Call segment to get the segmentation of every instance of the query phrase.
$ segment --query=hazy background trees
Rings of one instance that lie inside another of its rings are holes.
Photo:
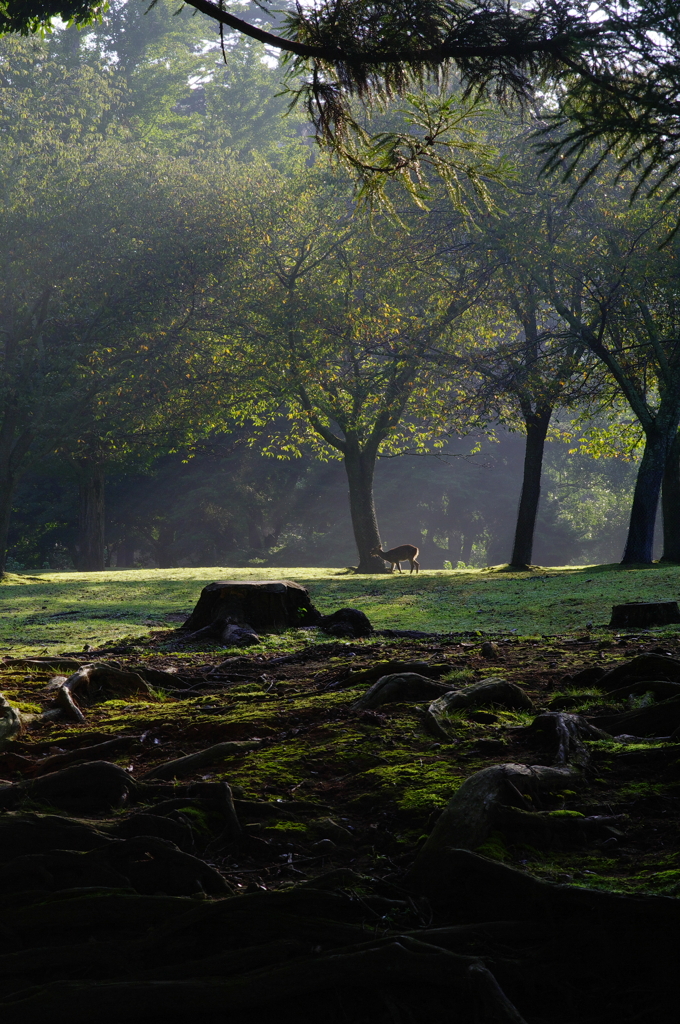
[[[224,60],[213,21],[171,12],[162,2],[144,16],[138,5],[115,0],[105,20],[87,29],[61,28],[43,40],[6,36],[0,41],[3,276],[0,291],[4,371],[0,395],[0,491],[11,566],[94,569],[139,564],[354,564],[379,572],[369,553],[374,544],[418,543],[424,568],[515,561],[554,564],[618,560],[626,540],[626,524],[635,495],[627,559],[648,561],[662,476],[667,558],[676,557],[680,471],[677,438],[676,242],[658,248],[674,225],[673,209],[627,203],[636,183],[603,164],[604,184],[583,189],[574,203],[571,186],[540,180],[524,124],[477,107],[474,135],[453,87],[445,114],[426,93],[376,114],[371,128],[383,130],[374,168],[363,162],[363,175],[378,173],[387,207],[370,212],[357,204],[352,181],[312,144],[301,112],[287,114],[277,61],[252,39],[226,35]],[[441,166],[424,153],[411,195],[389,182],[392,166],[441,114]],[[652,489],[642,452],[656,451]],[[626,446],[604,443],[625,422]],[[442,183],[441,167],[448,159],[456,180]]]

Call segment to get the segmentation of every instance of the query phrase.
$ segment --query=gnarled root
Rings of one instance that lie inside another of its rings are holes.
[[[546,712],[536,717],[531,725],[521,730],[528,740],[556,765],[575,764],[583,767],[588,763],[590,755],[584,743],[585,740],[609,739],[607,733],[596,727],[581,716],[562,712]]]
[[[523,806],[527,809],[535,807],[541,792],[564,788],[573,783],[576,774],[572,769],[522,765],[509,763],[483,769],[466,780],[447,805],[426,842],[419,853],[409,875],[411,883],[430,872],[430,864],[442,849],[452,847],[473,850],[482,845],[500,824],[501,810],[507,806]]]

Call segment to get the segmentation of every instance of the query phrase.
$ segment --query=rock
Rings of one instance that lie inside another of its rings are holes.
[[[640,628],[665,625],[672,623],[680,623],[680,609],[676,601],[666,601],[662,602],[632,602],[613,606],[609,626],[615,628],[635,627]]]
[[[482,643],[481,652],[482,656],[487,659],[496,660],[499,658],[500,654],[499,648],[497,644],[489,641]]]
[[[267,632],[307,625],[316,625],[320,619],[320,614],[311,602],[308,591],[299,584],[289,580],[267,581],[247,581],[231,580],[211,583],[204,587],[193,611],[182,628],[195,632],[216,623],[247,625],[254,631]]]
[[[373,627],[366,615],[358,609],[348,608],[342,608],[333,613],[319,618],[318,625],[325,633],[336,636],[345,636],[353,638],[370,635],[373,631]]]

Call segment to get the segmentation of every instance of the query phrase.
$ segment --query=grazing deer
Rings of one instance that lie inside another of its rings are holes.
[[[405,544],[386,551],[382,551],[379,545],[371,550],[371,555],[376,555],[391,563],[393,572],[395,565],[400,573],[401,571],[400,561],[409,561],[411,567],[410,572],[412,573],[415,568],[417,574],[419,570],[419,562],[416,560],[419,553],[418,547],[409,544]]]

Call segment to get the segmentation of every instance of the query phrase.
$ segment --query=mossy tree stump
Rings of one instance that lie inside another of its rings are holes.
[[[634,602],[613,606],[610,627],[619,628],[631,627],[636,628],[644,628],[675,623],[680,623],[680,610],[676,601],[666,601],[662,602]]]
[[[265,581],[247,581],[232,580],[211,583],[204,587],[192,613],[182,627],[194,632],[217,623],[247,624],[258,632],[269,632],[298,626],[315,625],[321,616],[312,603],[308,591],[301,585],[289,580]]]

